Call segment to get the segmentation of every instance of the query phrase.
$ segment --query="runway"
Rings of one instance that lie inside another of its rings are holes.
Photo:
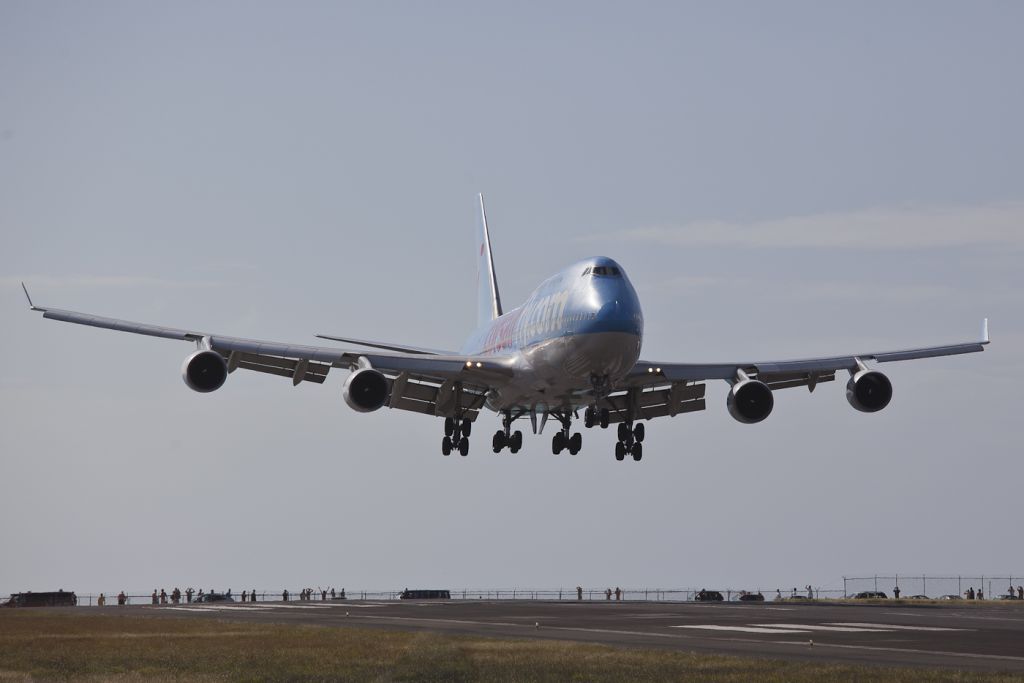
[[[136,614],[277,623],[407,630],[503,638],[557,639],[629,647],[652,647],[704,653],[859,664],[1024,672],[1024,609],[1016,605],[937,606],[762,603],[545,602],[541,601],[357,601],[190,605],[171,607],[104,607],[103,611],[130,611]]]

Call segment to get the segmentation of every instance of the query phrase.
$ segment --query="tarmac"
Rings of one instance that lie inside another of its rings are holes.
[[[752,657],[869,665],[1024,672],[1024,609],[1015,604],[923,605],[867,605],[801,602],[725,603],[486,601],[375,601],[341,600],[160,606],[104,607],[103,611],[130,611],[155,616],[206,618],[255,622],[420,631],[499,638],[546,639],[592,643],[631,648],[656,648]]]

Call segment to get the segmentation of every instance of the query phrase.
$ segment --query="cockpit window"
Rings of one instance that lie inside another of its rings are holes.
[[[590,274],[591,274],[591,267],[587,267],[582,274],[582,276],[586,276]]]
[[[584,272],[584,276],[589,272],[596,276],[605,276],[620,277],[621,273],[619,268],[612,266],[597,266],[588,269]]]

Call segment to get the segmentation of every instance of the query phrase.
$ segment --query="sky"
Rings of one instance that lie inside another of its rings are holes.
[[[880,573],[1024,575],[1019,499],[1024,470],[1018,439],[1024,335],[1024,110],[1021,2],[422,3],[68,2],[8,0],[0,5],[0,421],[0,594],[22,590],[139,591],[190,585],[268,590],[330,585],[355,589],[625,587],[842,588],[842,577]],[[354,413],[341,400],[342,370],[318,386],[240,371],[212,395],[189,392],[179,374],[191,345],[52,322],[28,310],[19,282],[27,282],[36,304],[236,336],[314,344],[317,332],[458,349],[475,318],[474,201],[485,192],[499,286],[506,307],[520,303],[541,280],[582,257],[601,254],[620,261],[640,294],[646,321],[643,358],[661,361],[752,361],[867,352],[977,339],[988,316],[993,343],[981,354],[886,365],[895,399],[881,414],[859,414],[845,402],[843,382],[777,392],[774,414],[760,425],[739,425],[725,411],[726,384],[709,383],[707,411],[649,422],[643,462],[615,462],[613,432],[586,431],[580,456],[551,456],[549,434],[527,438],[518,457],[486,448],[499,419],[482,415],[469,458],[440,456],[441,420],[399,412]]]

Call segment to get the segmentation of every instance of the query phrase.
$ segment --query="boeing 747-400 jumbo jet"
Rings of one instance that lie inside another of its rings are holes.
[[[500,414],[502,427],[491,438],[492,451],[518,453],[524,440],[521,430],[512,431],[514,421],[528,417],[534,434],[541,433],[550,417],[561,426],[552,439],[552,453],[579,453],[583,436],[571,429],[582,408],[585,427],[617,425],[616,459],[642,459],[646,420],[705,409],[705,380],[723,380],[730,385],[726,406],[731,416],[743,424],[761,423],[772,411],[774,390],[804,386],[812,392],[819,383],[834,381],[837,371],[849,372],[845,396],[852,407],[861,412],[878,412],[889,404],[893,388],[887,376],[867,365],[870,360],[879,363],[978,352],[989,342],[987,319],[979,341],[898,351],[864,353],[812,359],[702,363],[640,361],[644,321],[638,297],[622,266],[608,257],[594,257],[577,262],[543,282],[520,307],[504,312],[495,275],[482,194],[478,205],[478,328],[458,353],[323,334],[318,337],[362,348],[354,350],[253,340],[193,330],[155,326],[34,305],[25,290],[31,309],[50,319],[120,331],[193,342],[197,348],[185,360],[181,372],[186,386],[200,393],[216,391],[237,368],[288,377],[294,385],[304,382],[323,383],[331,367],[350,370],[342,389],[344,401],[357,412],[371,412],[387,407],[443,418],[442,453],[468,455],[472,426],[483,408]]]

